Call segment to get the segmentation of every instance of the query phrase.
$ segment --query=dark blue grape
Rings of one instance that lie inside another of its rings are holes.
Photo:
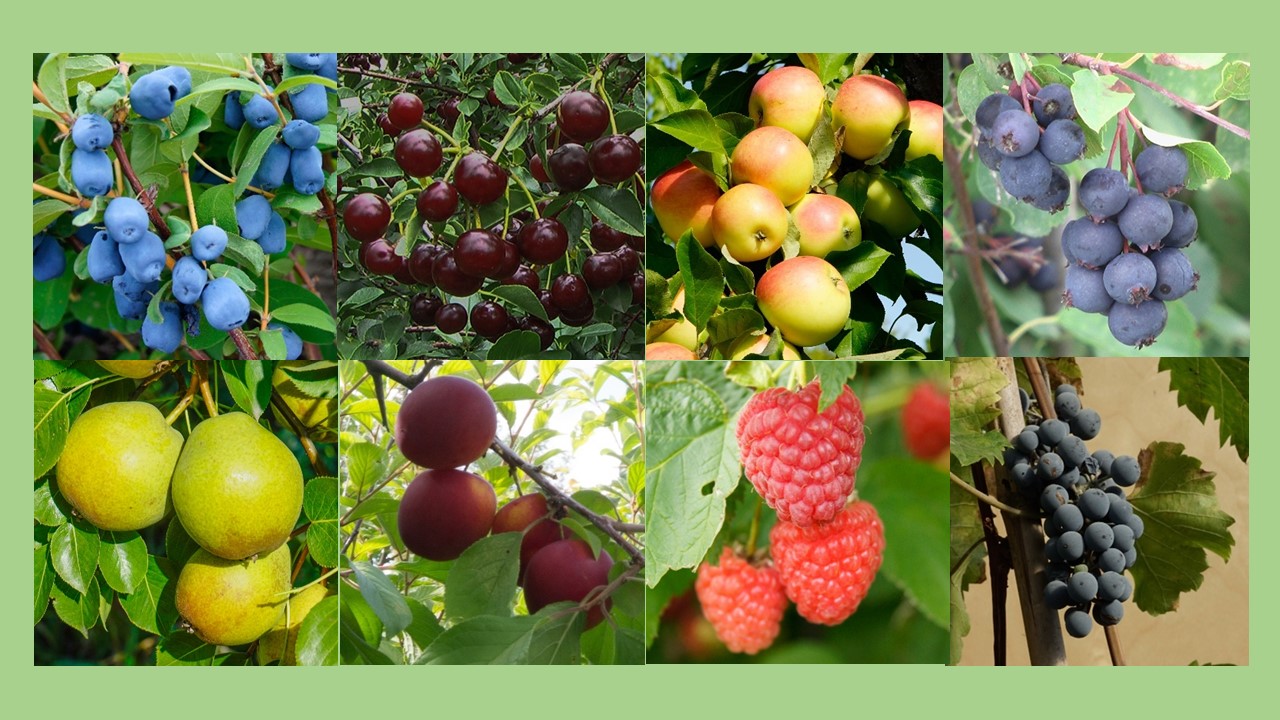
[[[1059,507],[1069,502],[1069,496],[1066,490],[1063,486],[1056,484],[1048,484],[1043,490],[1040,497],[1040,507],[1047,513],[1052,513]]]
[[[1097,578],[1088,571],[1073,573],[1068,581],[1068,589],[1071,600],[1076,603],[1084,603],[1093,600],[1096,596],[1098,588]]]
[[[1068,592],[1067,582],[1055,579],[1048,582],[1045,587],[1044,593],[1046,602],[1050,608],[1057,610],[1067,607],[1070,603]]]
[[[1105,492],[1096,488],[1091,488],[1082,493],[1077,503],[1084,517],[1090,520],[1100,520],[1104,518],[1110,509],[1110,503]]]
[[[1015,447],[1024,453],[1029,454],[1033,453],[1038,449],[1040,442],[1039,436],[1034,430],[1023,430],[1014,441]]]
[[[1095,604],[1093,610],[1093,616],[1101,626],[1112,626],[1117,624],[1123,619],[1123,604],[1118,600],[1113,600],[1108,602]]]
[[[1051,447],[1057,446],[1069,433],[1069,426],[1065,423],[1059,420],[1053,419],[1049,419],[1042,422],[1039,427],[1039,433],[1041,441],[1044,445]]]
[[[1090,440],[1096,437],[1100,431],[1102,423],[1100,416],[1096,411],[1087,408],[1081,410],[1077,415],[1070,420],[1070,426],[1073,433],[1083,440]]]
[[[1124,552],[1114,547],[1112,547],[1099,555],[1096,562],[1097,568],[1105,572],[1114,572],[1118,573],[1123,572],[1126,566]]]
[[[1081,409],[1081,403],[1078,395],[1071,393],[1059,394],[1055,399],[1055,411],[1059,418],[1068,421],[1078,413]]]
[[[1133,567],[1137,560],[1138,555],[1135,547],[1129,550],[1124,552],[1125,566],[1126,569]]]
[[[1105,518],[1107,522],[1113,523],[1125,523],[1133,514],[1133,507],[1123,495],[1119,494],[1106,493],[1110,504],[1109,510]]]
[[[1079,508],[1075,505],[1068,504],[1062,506],[1055,510],[1052,516],[1055,526],[1062,529],[1062,531],[1073,531],[1078,532],[1083,528],[1084,522],[1084,518]]]
[[[1113,536],[1113,540],[1112,547],[1122,553],[1134,548],[1134,533],[1132,529],[1128,524],[1119,523],[1112,526]]]
[[[1127,455],[1114,458],[1109,469],[1109,473],[1119,486],[1126,487],[1133,486],[1139,478],[1140,472],[1140,467],[1136,458]]]
[[[1075,638],[1083,638],[1088,636],[1093,627],[1093,623],[1088,611],[1077,608],[1071,608],[1065,613],[1064,620],[1064,624],[1069,635]]]
[[[1106,602],[1119,599],[1124,593],[1126,581],[1123,575],[1117,572],[1111,571],[1104,571],[1099,578],[1097,600]]]
[[[1135,540],[1140,539],[1144,532],[1145,524],[1139,515],[1136,512],[1125,524],[1131,528],[1134,534]]]
[[[1072,468],[1076,468],[1090,455],[1083,440],[1073,435],[1069,435],[1056,445],[1055,451],[1063,460],[1065,465]]]
[[[1106,450],[1097,450],[1092,455],[1098,462],[1099,471],[1104,475],[1110,475],[1112,464],[1115,458],[1113,454]]]
[[[1074,531],[1065,531],[1055,539],[1057,559],[1070,563],[1078,561],[1083,555],[1086,546],[1085,541],[1081,533]]]
[[[1041,456],[1037,465],[1037,473],[1040,479],[1046,481],[1050,481],[1058,479],[1062,474],[1065,468],[1062,459],[1057,454],[1049,452]]]
[[[1085,528],[1083,535],[1085,547],[1090,551],[1096,553],[1100,553],[1112,547],[1114,540],[1114,534],[1111,527],[1104,522],[1093,522]]]

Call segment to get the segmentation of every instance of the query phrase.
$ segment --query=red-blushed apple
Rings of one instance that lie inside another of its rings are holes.
[[[645,348],[645,360],[699,360],[698,356],[691,350],[670,342],[648,343]]]
[[[439,469],[422,471],[407,487],[400,503],[397,519],[398,533],[407,548],[421,557],[435,561],[454,560],[474,543],[489,534],[496,511],[496,495],[492,486],[482,478],[460,470]]]
[[[545,497],[537,493],[531,493],[508,502],[499,509],[493,521],[492,533],[520,532],[525,533],[521,543],[519,576],[521,583],[530,560],[535,553],[550,543],[570,537],[568,530],[551,516]]]
[[[446,375],[429,379],[410,391],[401,405],[396,418],[395,435],[397,445],[407,459],[424,468],[453,468],[465,466],[485,454],[495,437],[497,420],[496,406],[484,388],[469,379],[458,376]]]
[[[558,602],[582,602],[592,590],[607,584],[613,560],[603,549],[598,556],[594,556],[589,545],[580,539],[572,538],[551,543],[535,553],[530,562],[524,580],[526,606],[530,614],[535,614],[545,606]],[[607,598],[603,603],[594,605],[588,613],[584,630],[593,627],[603,619],[602,607],[607,608],[612,602]]]
[[[730,359],[741,360],[750,354],[760,354],[764,352],[771,339],[770,334],[747,334],[736,340],[729,350]],[[781,355],[784,360],[801,360],[796,348],[785,341],[781,341]]]
[[[896,84],[884,78],[873,75],[856,75],[843,82],[832,105],[832,114],[835,127],[844,129],[843,151],[852,158],[865,161],[876,157],[890,145],[897,133],[908,127],[910,118],[908,101]]]
[[[808,256],[798,256],[774,265],[761,278],[756,287],[759,308],[767,321],[781,332],[783,339],[802,347],[818,345],[826,342],[838,334],[848,318],[851,307],[851,298],[848,286],[836,268],[822,259]]]
[[[801,201],[791,208],[792,219],[799,233],[800,254],[822,258],[833,252],[849,250],[861,243],[861,224],[857,213],[851,205],[836,195],[816,194],[807,194]]]
[[[904,158],[908,161],[927,155],[932,155],[942,161],[943,157],[943,113],[941,105],[925,100],[911,100],[909,104],[910,119],[909,126],[911,134]]]
[[[647,339],[651,343],[672,343],[692,351],[698,347],[698,330],[687,318],[682,318],[657,335]],[[683,313],[685,300],[684,288],[680,288],[673,301],[673,308]]]
[[[791,132],[807,144],[822,115],[822,109],[826,96],[822,82],[815,73],[805,67],[789,66],[775,69],[762,76],[753,87],[748,104],[748,114],[758,125],[780,127]]]
[[[753,130],[741,139],[732,154],[731,163],[733,184],[754,184],[769,189],[783,205],[789,206],[800,200],[809,189],[813,180],[814,162],[807,145],[791,132],[780,127],[766,126]],[[716,240],[720,245],[725,243],[717,236]]]
[[[717,243],[738,262],[749,262],[764,259],[779,249],[787,235],[789,224],[788,212],[776,195],[770,189],[754,184],[738,184],[728,190],[715,204],[712,214],[712,229]]]
[[[868,185],[862,217],[882,227],[895,237],[901,237],[913,232],[921,223],[910,202],[895,184],[881,176],[875,176]]]
[[[705,248],[714,244],[710,223],[712,207],[722,194],[713,177],[686,160],[661,175],[654,183],[650,200],[652,209],[665,235],[673,240],[677,240],[691,230],[694,238]]]

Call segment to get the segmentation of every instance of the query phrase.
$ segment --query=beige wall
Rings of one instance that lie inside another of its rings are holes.
[[[1126,618],[1116,627],[1127,663],[1131,665],[1188,665],[1191,661],[1248,665],[1248,467],[1230,446],[1219,448],[1219,424],[1211,413],[1204,425],[1176,402],[1176,393],[1170,392],[1168,373],[1159,373],[1157,359],[1082,359],[1084,404],[1099,411],[1104,421],[1101,435],[1088,443],[1091,450],[1107,449],[1117,454],[1135,454],[1151,442],[1161,440],[1184,443],[1187,454],[1200,459],[1205,470],[1216,473],[1215,483],[1222,509],[1237,520],[1230,529],[1236,541],[1229,564],[1211,553],[1201,589],[1182,595],[1178,610],[1155,618],[1139,611],[1132,602],[1126,603]],[[972,586],[965,597],[973,628],[965,640],[961,665],[991,665],[992,656],[991,598],[989,584]],[[1104,634],[1097,625],[1085,640],[1064,636],[1069,665],[1110,665]],[[1025,665],[1028,661],[1016,587],[1011,578],[1008,605],[1008,664]]]

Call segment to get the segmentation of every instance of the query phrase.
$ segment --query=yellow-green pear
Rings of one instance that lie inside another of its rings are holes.
[[[236,560],[275,549],[288,539],[299,516],[303,493],[303,476],[298,462],[284,443],[245,413],[234,412],[203,420],[191,433],[174,469],[172,493],[174,508],[185,530],[202,548],[219,557]]]
[[[291,555],[287,544],[282,544],[274,550],[256,558],[238,561],[219,558],[203,550],[197,550],[183,567],[178,578],[175,601],[178,611],[200,639],[210,644],[234,646],[252,642],[273,628],[284,614],[290,585]]]
[[[155,373],[166,361],[139,360],[97,360],[97,364],[113,374],[124,377],[135,379],[146,378]]]
[[[82,413],[72,424],[57,466],[58,488],[79,514],[99,529],[111,531],[138,530],[154,524],[163,518],[167,509],[171,478],[183,444],[182,434],[168,425],[158,409],[145,402],[116,402],[98,406]]]
[[[309,586],[289,598],[285,612],[274,627],[260,638],[257,647],[257,660],[261,666],[278,660],[280,665],[296,666],[296,646],[300,626],[312,609],[322,600],[332,593],[322,583]]]

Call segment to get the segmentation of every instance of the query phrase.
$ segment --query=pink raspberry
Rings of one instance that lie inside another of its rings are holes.
[[[777,513],[779,519],[803,527],[830,521],[847,501],[852,491],[864,441],[863,415],[857,398],[847,386],[836,401],[821,413],[817,412],[820,390],[819,382],[815,380],[795,393],[782,388],[771,388],[755,395],[748,401],[739,418],[736,433],[745,474],[757,491]]]
[[[926,381],[920,383],[916,386],[903,409],[902,416],[902,428],[904,441],[908,449],[915,458],[928,461],[937,458],[949,448],[950,419],[949,412],[949,398],[945,393],[941,392],[931,383]]]
[[[804,528],[785,522],[778,523],[771,531],[771,554],[788,596],[796,605],[800,616],[815,624],[837,625],[853,614],[866,594],[882,562],[884,547],[883,526],[874,507],[865,501],[857,501],[844,508],[831,523]]]
[[[695,585],[696,593],[705,616],[722,642],[733,652],[753,654],[769,647],[779,633],[781,621],[787,605],[787,600],[777,571],[768,564],[757,568],[725,546],[718,567],[705,562],[699,568]]]

